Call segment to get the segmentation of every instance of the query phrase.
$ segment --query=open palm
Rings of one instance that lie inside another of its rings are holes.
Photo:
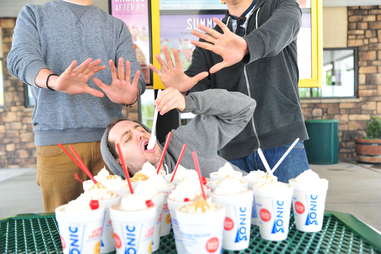
[[[163,51],[166,60],[164,61],[159,54],[156,57],[160,65],[160,70],[151,64],[150,69],[158,74],[161,80],[166,87],[171,87],[176,89],[181,92],[185,92],[189,90],[201,80],[208,76],[208,72],[203,72],[198,74],[193,77],[187,76],[184,72],[182,63],[179,55],[179,51],[175,49],[172,49],[172,53],[175,59],[175,63],[173,63],[170,53],[167,47],[163,47],[162,51]]]
[[[104,69],[104,66],[100,66],[101,60],[99,59],[94,61],[90,58],[86,59],[81,65],[77,66],[77,61],[72,61],[65,71],[60,75],[57,78],[54,82],[54,89],[68,94],[79,94],[86,93],[98,97],[103,97],[104,95],[101,91],[91,88],[88,84],[88,80],[97,72]]]
[[[207,42],[196,41],[192,41],[193,45],[209,50],[221,56],[223,61],[218,63],[211,67],[210,73],[215,73],[222,69],[233,65],[241,61],[247,53],[247,44],[245,40],[241,37],[237,35],[230,31],[228,27],[220,20],[216,18],[213,18],[213,21],[222,29],[223,33],[218,33],[220,32],[200,24],[198,28],[206,33],[202,33],[194,29],[191,33],[201,39],[205,40]]]
[[[112,77],[112,81],[110,85],[105,84],[104,82],[97,78],[93,78],[94,83],[100,88],[104,91],[107,96],[112,102],[120,104],[133,104],[137,100],[139,93],[138,82],[139,84],[140,71],[137,71],[132,81],[131,80],[130,62],[128,61],[125,62],[123,58],[119,58],[118,63],[118,69],[112,60],[109,60],[109,64],[111,72]]]

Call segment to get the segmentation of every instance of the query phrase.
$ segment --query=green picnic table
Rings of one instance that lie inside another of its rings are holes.
[[[275,254],[286,253],[320,253],[381,253],[381,235],[377,232],[350,214],[329,211],[325,213],[323,228],[321,231],[316,233],[306,233],[296,230],[293,218],[291,218],[290,225],[290,231],[287,239],[279,242],[262,240],[260,236],[258,227],[254,226],[251,231],[251,238],[249,248],[242,251],[223,251],[223,253],[271,253]],[[0,254],[27,253],[47,254],[50,253],[62,253],[60,240],[57,223],[53,214],[24,214],[0,220]],[[176,253],[175,243],[173,233],[169,235],[161,238],[160,249],[154,253],[167,254]]]

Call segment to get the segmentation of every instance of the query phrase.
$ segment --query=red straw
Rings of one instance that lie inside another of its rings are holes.
[[[77,166],[80,168],[81,167],[79,162],[68,152],[62,144],[57,144],[57,146],[61,148],[66,155],[73,161],[76,165]]]
[[[200,169],[198,157],[196,152],[192,152],[192,156],[194,163],[194,165],[199,177],[199,180],[202,192],[202,197],[203,195],[204,200],[206,200],[206,196],[203,186],[202,181],[201,177],[202,179],[201,171]]]
[[[72,145],[69,145],[69,147],[74,156],[78,162],[80,166],[78,167],[95,183],[93,184],[97,184],[97,182],[94,178],[90,171],[89,170],[83,162],[80,157],[77,153]]]
[[[164,160],[166,153],[167,150],[171,139],[173,134],[172,132],[169,132],[167,136],[166,140],[161,156],[159,164],[157,168],[157,174],[159,174],[161,168],[164,161]]]
[[[117,145],[117,149],[121,164],[123,170],[128,183],[129,189],[130,189],[130,193],[132,194],[134,193],[130,179],[130,176],[127,168],[125,162],[123,155],[121,151],[120,145],[117,142],[116,147]]]
[[[170,183],[174,182],[173,181],[178,168],[178,167],[180,164],[185,153],[185,150],[187,146],[187,144],[183,144],[181,151],[176,164],[175,167],[174,172],[173,170],[172,176],[170,180]]]

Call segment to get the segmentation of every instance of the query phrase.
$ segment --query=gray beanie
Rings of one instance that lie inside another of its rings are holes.
[[[108,135],[110,130],[109,126],[105,131],[102,137],[100,145],[101,154],[104,162],[109,170],[116,175],[120,175],[123,179],[124,177],[123,171],[118,161],[114,157],[109,148],[108,143]]]

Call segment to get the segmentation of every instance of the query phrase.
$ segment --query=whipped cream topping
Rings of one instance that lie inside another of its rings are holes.
[[[178,207],[178,210],[181,212],[195,214],[206,213],[211,211],[215,211],[219,209],[221,209],[221,207],[214,203],[209,200],[204,200],[202,197],[198,196],[195,200],[189,203],[182,206]]]
[[[193,169],[187,169],[184,167],[180,165],[179,165],[173,181],[172,183],[176,185],[182,182],[186,181],[197,182],[199,181],[197,171]],[[172,171],[172,173],[167,175],[166,177],[169,182],[171,178],[173,173]]]
[[[224,178],[215,181],[213,186],[212,189],[213,193],[217,195],[230,195],[244,192],[248,190],[247,185],[247,183],[241,179],[231,178]]]
[[[289,182],[294,188],[301,189],[310,189],[327,188],[328,186],[328,181],[325,179],[321,179],[317,173],[310,169],[305,171],[300,174],[295,178],[289,180]]]
[[[141,195],[141,193],[135,193],[128,195],[124,196],[121,200],[120,209],[126,211],[134,211],[146,209],[151,207],[155,207],[156,205],[152,199],[147,197],[146,195]]]
[[[81,212],[91,211],[90,201],[92,200],[90,196],[83,194],[81,194],[78,198],[67,203],[64,207],[64,211],[68,213],[75,213],[77,214]]]
[[[182,181],[184,182],[180,182],[170,194],[168,198],[175,201],[182,202],[187,201],[191,201],[193,200],[202,193],[199,181],[196,183],[192,181]]]
[[[280,197],[286,195],[291,195],[293,190],[292,185],[281,182],[268,182],[266,183],[262,183],[256,186],[255,190],[255,194],[260,194],[265,196],[276,197]]]
[[[212,181],[223,178],[235,178],[239,179],[242,178],[242,172],[235,170],[232,165],[228,162],[226,162],[223,167],[219,168],[218,171],[210,173],[210,180]]]
[[[113,199],[118,198],[121,196],[115,192],[111,191],[102,184],[99,182],[96,184],[95,184],[87,190],[84,194],[85,195],[89,197],[90,199],[105,200]]]
[[[278,182],[277,177],[261,170],[260,170],[251,171],[251,172],[243,178],[248,182],[250,187],[253,187],[257,185],[262,185],[270,183],[274,183]]]

